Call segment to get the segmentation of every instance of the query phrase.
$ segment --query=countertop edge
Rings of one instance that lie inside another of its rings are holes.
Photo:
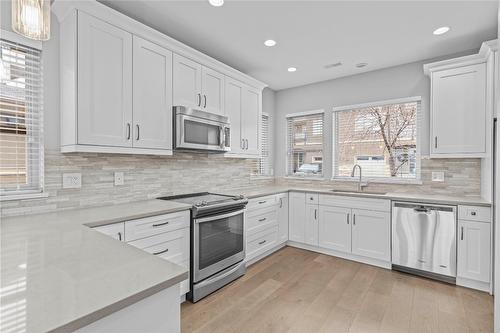
[[[69,333],[93,323],[103,318],[121,310],[161,291],[177,284],[188,278],[188,273],[187,270],[182,273],[163,282],[113,303],[91,313],[48,331],[50,333]]]

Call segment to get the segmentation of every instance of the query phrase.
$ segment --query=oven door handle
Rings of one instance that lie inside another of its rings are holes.
[[[194,221],[196,224],[208,222],[220,219],[231,217],[241,214],[245,211],[243,209],[237,211],[225,214],[209,216],[204,218],[196,219]]]
[[[206,285],[208,285],[225,278],[226,277],[232,274],[241,268],[241,262],[237,264],[236,265],[236,266],[225,272],[219,273],[221,275],[216,275],[206,279],[196,285],[198,286],[196,287],[200,288]]]

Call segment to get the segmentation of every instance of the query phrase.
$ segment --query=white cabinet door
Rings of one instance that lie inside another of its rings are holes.
[[[457,276],[460,277],[485,282],[490,282],[490,260],[491,256],[490,235],[490,223],[466,221],[461,220],[459,224],[458,252],[457,269]]]
[[[241,135],[241,119],[244,84],[240,82],[227,77],[226,76],[225,85],[225,113],[228,117],[231,125],[230,139],[231,143],[231,154],[237,154],[242,153],[243,149],[243,141]]]
[[[202,106],[205,111],[217,114],[224,115],[224,93],[225,87],[224,82],[225,76],[218,72],[206,67],[202,67]]]
[[[319,214],[319,205],[312,205],[306,204],[306,214],[305,237],[305,243],[314,246],[318,246]]]
[[[289,195],[289,240],[304,243],[305,239],[306,210],[305,197],[305,193],[301,193],[291,192]]]
[[[124,233],[125,231],[123,222],[119,223],[118,223],[107,225],[92,228],[94,230],[104,234],[117,240],[122,241],[124,240]]]
[[[385,212],[380,212],[356,209],[352,209],[352,253],[354,254],[381,260],[390,260],[390,214]]]
[[[243,92],[241,122],[241,136],[244,141],[244,154],[259,156],[260,154],[260,126],[259,126],[261,118],[261,95],[259,91],[253,88],[247,87]]]
[[[319,246],[330,249],[350,253],[351,251],[351,209],[347,208],[337,207],[320,206],[319,215]]]
[[[132,129],[133,143],[133,147],[163,149],[172,149],[172,52],[141,38],[134,36],[133,41],[133,75],[134,79],[133,86],[133,125]]]
[[[288,193],[278,195],[278,202],[279,200],[277,216],[279,228],[278,240],[281,243],[288,241],[289,210],[288,199]]]
[[[486,73],[486,63],[444,70],[432,73],[432,123],[431,152],[435,154],[484,154],[486,150]]]
[[[201,81],[202,66],[198,63],[175,53],[173,56],[173,104],[176,106],[180,105],[200,109],[202,104]]]
[[[130,132],[130,128],[132,124],[132,35],[127,32],[79,11],[78,16],[78,127],[78,144],[125,147],[132,147]]]

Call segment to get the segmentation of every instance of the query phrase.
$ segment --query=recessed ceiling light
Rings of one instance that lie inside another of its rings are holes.
[[[362,68],[367,66],[369,64],[367,63],[357,63],[355,66],[358,68]]]
[[[449,27],[445,26],[441,27],[440,27],[433,31],[433,34],[436,35],[441,35],[447,33],[450,29]]]
[[[209,2],[212,6],[217,7],[219,7],[223,5],[224,4],[224,0],[209,0]]]
[[[342,62],[339,62],[330,64],[324,66],[325,69],[327,69],[340,66],[342,65]]]
[[[276,41],[275,40],[269,39],[270,40],[266,40],[264,43],[265,46],[271,47],[276,45]]]
[[[294,67],[293,67],[289,67],[288,70],[288,72],[294,72],[298,69]]]

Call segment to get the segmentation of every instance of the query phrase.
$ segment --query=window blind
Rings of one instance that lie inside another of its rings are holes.
[[[16,194],[36,192],[42,192],[43,176],[43,151],[42,132],[43,128],[42,109],[42,74],[41,51],[24,45],[0,38],[0,154],[0,194]]]
[[[333,175],[338,178],[350,177],[353,166],[358,163],[362,168],[363,178],[412,179],[419,178],[420,161],[419,150],[417,146],[418,126],[420,114],[420,101],[409,102],[372,106],[366,106],[362,108],[334,112],[333,144],[334,148],[333,165]]]
[[[323,113],[318,113],[302,116],[292,116],[287,118],[287,175],[302,176],[322,176],[323,172],[323,126],[324,118]]]
[[[262,114],[261,131],[261,157],[259,160],[259,174],[264,175],[270,175],[271,168],[270,155],[270,139],[269,124],[269,116]]]

